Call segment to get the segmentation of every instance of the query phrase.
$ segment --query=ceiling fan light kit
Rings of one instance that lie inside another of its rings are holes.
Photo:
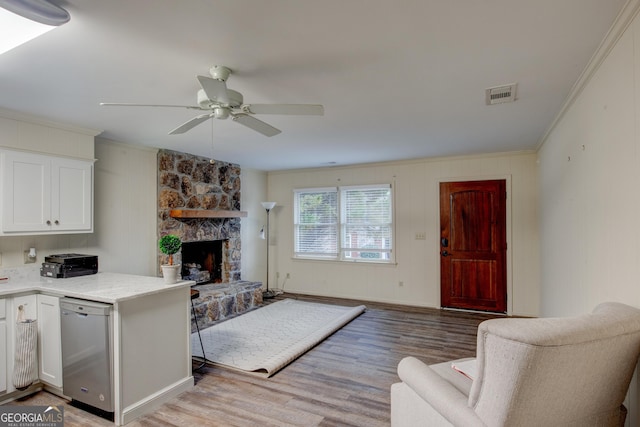
[[[212,77],[198,75],[197,79],[202,89],[197,91],[197,106],[132,104],[128,103],[101,103],[102,106],[136,106],[159,107],[175,107],[199,110],[207,112],[191,119],[168,133],[172,135],[185,133],[194,127],[212,118],[224,120],[232,116],[232,121],[243,125],[265,136],[269,137],[279,134],[280,130],[252,116],[258,114],[291,115],[315,115],[320,116],[324,115],[324,106],[317,104],[244,104],[244,99],[241,93],[227,88],[226,82],[232,71],[224,66],[217,65],[210,68],[209,72]]]

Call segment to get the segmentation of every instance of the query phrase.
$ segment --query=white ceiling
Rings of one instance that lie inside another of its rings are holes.
[[[103,137],[118,141],[170,149],[237,163],[243,167],[270,170],[340,165],[426,157],[535,149],[561,108],[572,87],[624,5],[625,0],[195,0],[166,1],[146,0],[51,0],[70,11],[71,22],[0,57],[0,107],[62,123],[103,130]],[[100,107],[98,102],[125,102],[194,105],[199,85],[195,77],[218,63],[234,70],[226,85],[244,95],[245,103],[323,103],[324,117],[257,116],[283,131],[270,139],[230,120],[211,120],[182,135],[166,134],[200,112],[184,109],[133,107]],[[486,107],[484,88],[518,82],[517,102]]]

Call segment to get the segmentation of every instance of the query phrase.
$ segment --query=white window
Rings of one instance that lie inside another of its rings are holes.
[[[392,190],[390,184],[376,185],[305,189],[294,190],[294,237],[295,257],[304,258],[386,263],[393,263],[393,203]]]
[[[338,197],[337,188],[326,188],[295,190],[294,205],[294,222],[295,256],[309,258],[324,258],[335,259],[338,255]]]

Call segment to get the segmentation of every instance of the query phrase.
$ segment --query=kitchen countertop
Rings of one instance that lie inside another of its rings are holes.
[[[57,279],[41,277],[30,274],[20,277],[11,276],[7,282],[0,282],[0,297],[25,292],[37,292],[83,299],[113,304],[124,301],[183,287],[189,287],[196,283],[192,281],[180,281],[174,284],[168,285],[164,283],[164,279],[160,277],[142,276],[116,273],[100,272],[96,274],[71,278],[61,278]]]

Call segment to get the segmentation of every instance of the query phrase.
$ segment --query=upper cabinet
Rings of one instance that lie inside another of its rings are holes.
[[[94,139],[101,131],[56,123],[0,108],[0,236],[88,233],[93,232],[93,207]]]
[[[34,153],[2,149],[0,153],[1,185],[1,234],[10,235],[89,233],[93,231],[93,161],[67,158]]]

